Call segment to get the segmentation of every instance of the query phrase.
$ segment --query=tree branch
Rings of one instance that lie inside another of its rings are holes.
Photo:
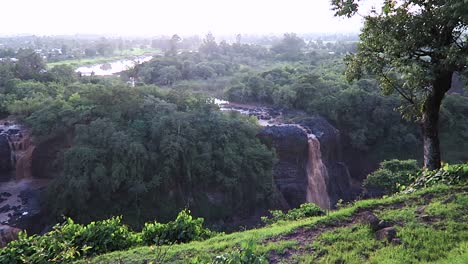
[[[402,89],[400,88],[395,84],[393,82],[387,75],[387,74],[382,71],[384,70],[381,70],[381,74],[386,81],[405,99],[412,104],[415,105],[415,103],[412,97],[404,93]]]

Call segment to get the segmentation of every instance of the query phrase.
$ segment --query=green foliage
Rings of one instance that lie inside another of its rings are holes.
[[[379,169],[368,175],[363,184],[364,188],[371,189],[375,188],[382,191],[382,194],[392,194],[397,192],[412,182],[412,176],[410,176],[420,170],[416,160],[402,160],[404,161],[393,159],[395,160],[390,160],[380,163]]]
[[[127,226],[123,225],[120,217],[116,217],[103,221],[93,222],[84,226],[73,222],[69,217],[64,224],[56,225],[53,230],[41,236],[37,235],[28,236],[25,232],[20,234],[18,240],[13,241],[6,247],[0,250],[0,263],[36,263],[67,262],[82,257],[95,255],[117,250],[123,250],[138,244],[138,236],[130,231]]]
[[[152,223],[146,223],[141,233],[143,242],[148,245],[159,244],[184,243],[195,240],[203,240],[212,236],[213,234],[210,230],[203,228],[203,218],[199,218],[193,219],[189,210],[184,210],[180,212],[175,220],[164,224],[156,222]]]
[[[147,84],[172,85],[178,81],[183,80],[212,79],[210,78],[231,75],[239,68],[239,65],[233,63],[229,60],[221,58],[206,58],[199,54],[185,53],[177,56],[165,57],[157,56],[150,61],[139,65],[125,73],[129,77],[135,77],[139,80]]]
[[[463,33],[468,25],[467,6],[458,0],[440,1],[436,0],[426,1],[405,0],[398,4],[394,1],[384,1],[380,9],[375,9],[365,16],[365,25],[360,36],[361,41],[358,45],[357,54],[348,57],[348,64],[347,75],[349,79],[360,78],[365,72],[375,75],[381,86],[384,94],[398,93],[404,100],[402,105],[399,109],[406,118],[414,118],[420,120],[423,112],[428,110],[431,99],[444,94],[450,89],[451,78],[454,71],[466,71],[468,49],[466,48],[467,40]],[[357,10],[359,0],[349,0],[347,1],[332,1],[333,6],[338,15],[353,16]],[[423,89],[424,87],[434,87],[430,90]],[[419,12],[413,12],[416,8]]]
[[[213,235],[210,230],[203,228],[203,218],[193,219],[188,210],[183,210],[179,214],[176,220],[165,224],[153,223],[147,223],[142,231],[138,233],[131,231],[127,226],[123,224],[121,217],[115,217],[106,220],[93,222],[86,225],[77,224],[73,220],[69,218],[62,224],[54,226],[53,230],[43,235],[35,235],[29,236],[24,232],[19,234],[19,238],[13,241],[0,250],[0,263],[33,263],[70,262],[77,259],[101,254],[109,252],[123,250],[144,244],[151,245],[155,245],[159,247],[163,244],[184,243],[196,240],[203,240]],[[159,250],[162,255],[165,255],[165,251]]]
[[[262,255],[258,254],[256,251],[256,245],[255,241],[251,240],[250,241],[246,241],[241,244],[241,248],[238,250],[230,253],[226,253],[222,255],[215,257],[212,263],[215,264],[264,264],[268,263],[267,259]]]
[[[259,73],[248,73],[239,76],[227,90],[226,94],[230,101],[247,103],[252,102],[260,102],[266,104],[271,104],[279,108],[290,108],[303,110],[310,114],[318,114],[325,117],[336,127],[340,130],[344,149],[360,153],[368,153],[374,163],[397,156],[405,158],[413,158],[417,156],[415,149],[419,146],[420,137],[417,126],[402,120],[399,114],[392,110],[399,105],[400,101],[397,97],[386,97],[379,94],[379,88],[374,80],[366,79],[351,85],[346,82],[341,75],[342,63],[330,59],[321,68],[308,66],[298,63],[263,71]],[[457,138],[453,133],[462,134],[462,129],[450,130],[452,137]]]
[[[271,172],[274,160],[273,152],[269,150],[255,137],[259,128],[249,118],[223,113],[206,97],[173,90],[165,92],[151,86],[139,86],[132,89],[125,85],[101,81],[97,84],[74,83],[70,84],[46,83],[16,80],[4,89],[8,92],[0,97],[0,105],[5,106],[5,111],[20,117],[29,125],[37,145],[47,145],[49,141],[55,141],[52,158],[45,168],[54,178],[48,190],[48,206],[52,213],[51,218],[64,214],[82,222],[89,222],[98,219],[105,219],[113,215],[123,214],[125,221],[139,228],[144,222],[157,218],[163,222],[176,216],[178,211],[188,206],[198,214],[209,220],[221,219],[235,212],[240,215],[250,213],[257,208],[269,206],[274,200],[273,178]],[[215,200],[209,198],[219,193],[223,194]]]
[[[415,190],[425,188],[436,185],[441,184],[451,185],[466,184],[468,183],[468,163],[462,164],[458,164],[450,165],[446,163],[438,170],[428,171],[430,170],[424,170],[412,175],[412,182],[407,188],[403,188],[405,192],[411,192]]]
[[[315,216],[319,216],[324,214],[323,210],[315,204],[311,203],[305,203],[301,204],[299,208],[295,208],[291,209],[286,213],[285,213],[280,210],[271,210],[270,213],[271,217],[265,217],[267,216],[261,218],[264,223],[268,225],[275,223],[279,221],[291,221],[305,218]]]

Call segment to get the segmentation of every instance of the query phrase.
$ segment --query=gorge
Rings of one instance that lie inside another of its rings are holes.
[[[294,121],[285,121],[284,114],[281,110],[258,106],[253,106],[231,103],[220,100],[216,100],[222,111],[235,111],[244,115],[255,116],[262,128],[257,137],[270,148],[274,148],[278,159],[273,171],[275,183],[282,196],[283,207],[294,208],[305,202],[312,202],[325,209],[332,209],[340,200],[351,201],[360,191],[359,180],[353,179],[350,174],[346,164],[342,162],[339,131],[321,117],[301,117]]]
[[[34,178],[32,175],[32,156],[36,147],[32,143],[29,132],[22,126],[11,120],[0,120],[0,231],[0,244],[6,243],[5,238],[14,238],[20,229],[36,233],[42,231],[41,218],[42,209],[40,203],[40,199],[41,193],[47,185],[50,180]]]

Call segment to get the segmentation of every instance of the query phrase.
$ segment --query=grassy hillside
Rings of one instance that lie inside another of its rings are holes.
[[[205,241],[168,246],[139,247],[126,251],[116,252],[77,262],[78,263],[253,263],[251,262],[222,262],[217,256],[247,247],[245,242],[252,242],[248,250],[252,250],[255,255],[263,255],[269,263],[426,263],[464,263],[468,257],[468,186],[458,187],[451,187],[440,185],[408,194],[397,195],[381,199],[362,200],[336,211],[330,211],[324,216],[307,218],[302,220],[276,223],[271,226],[225,235],[220,235]],[[370,211],[388,226],[395,227],[397,237],[391,241],[377,240],[375,232],[364,219]]]

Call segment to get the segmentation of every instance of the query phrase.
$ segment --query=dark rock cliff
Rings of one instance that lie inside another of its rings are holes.
[[[308,134],[313,134],[319,140],[322,160],[327,169],[328,176],[325,180],[330,206],[333,207],[340,199],[347,201],[354,199],[360,191],[359,183],[351,178],[347,165],[342,161],[340,143],[340,138],[339,131],[330,124],[323,117],[310,117],[302,120],[296,124],[288,125],[269,126],[264,128],[258,135],[259,139],[268,146],[275,149],[278,160],[274,168],[274,177],[277,188],[284,198],[290,207],[296,207],[301,204],[306,202],[306,195],[308,183],[307,169],[308,155]]]
[[[300,128],[292,126],[270,126],[263,129],[258,135],[260,140],[269,147],[274,148],[277,155],[278,161],[275,165],[273,172],[276,185],[278,189],[290,207],[296,207],[305,202],[306,196],[307,180],[306,169],[308,146],[307,134]]]

